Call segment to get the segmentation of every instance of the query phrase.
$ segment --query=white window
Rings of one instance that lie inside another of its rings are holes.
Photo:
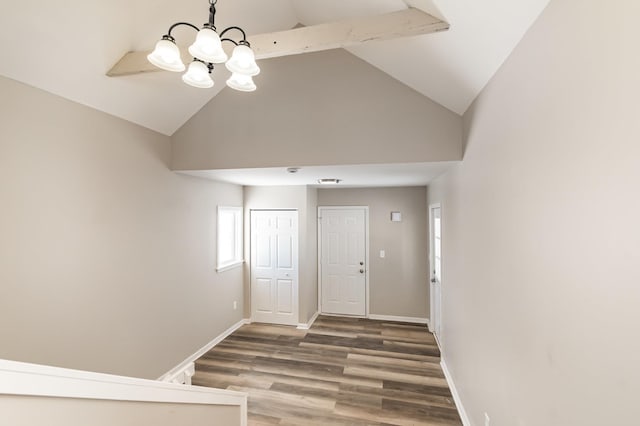
[[[243,263],[243,209],[240,207],[228,207],[218,206],[217,229],[217,236],[218,240],[217,249],[217,271],[220,272],[239,266]]]

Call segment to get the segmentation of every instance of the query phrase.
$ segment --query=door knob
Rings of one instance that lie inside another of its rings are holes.
[[[360,264],[361,266],[364,265],[364,262],[361,261]]]
[[[364,273],[364,269],[360,269],[360,273]]]

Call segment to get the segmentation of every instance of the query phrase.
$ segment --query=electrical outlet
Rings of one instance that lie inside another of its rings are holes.
[[[386,256],[385,250],[380,250],[380,255],[379,253],[380,258],[385,258],[385,254]]]
[[[233,309],[236,310],[237,310],[237,301],[234,301],[233,304]]]
[[[489,416],[485,411],[484,416],[484,420],[485,418],[484,425],[485,426],[490,426],[490,418]]]

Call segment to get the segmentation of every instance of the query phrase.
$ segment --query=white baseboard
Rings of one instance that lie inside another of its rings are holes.
[[[396,316],[382,315],[370,314],[367,318],[374,320],[390,321],[397,322],[403,322],[429,325],[429,318],[412,317]]]
[[[320,312],[318,310],[311,318],[307,323],[300,323],[297,325],[297,329],[306,330],[310,329],[313,324],[319,315]]]
[[[323,316],[339,318],[361,318],[365,319],[369,317],[365,316],[355,315],[337,314],[331,313],[321,312],[322,317]]]
[[[175,367],[173,368],[158,379],[160,381],[189,384],[191,376],[195,373],[194,366],[194,362],[242,326],[250,323],[250,319],[243,319],[226,330]]]
[[[464,426],[471,426],[471,422],[470,422],[461,400],[454,382],[446,364],[445,360],[441,357],[441,366],[450,389],[460,417]]]

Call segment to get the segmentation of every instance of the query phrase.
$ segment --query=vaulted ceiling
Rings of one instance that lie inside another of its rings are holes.
[[[0,74],[122,118],[170,136],[225,87],[226,69],[215,70],[216,87],[206,90],[188,87],[173,73],[161,72],[114,78],[105,74],[128,50],[149,50],[175,21],[188,21],[200,25],[208,19],[208,0],[66,0],[58,2],[4,2],[0,16],[0,40],[2,47]],[[298,24],[310,25],[401,10],[415,7],[449,22],[452,28],[446,32],[393,40],[371,42],[349,48],[350,52],[454,112],[462,114],[493,75],[549,1],[543,0],[218,0],[217,27],[240,25],[251,35],[290,29]],[[175,35],[190,41],[194,35],[180,29]],[[255,80],[260,91],[259,75]],[[251,97],[250,92],[237,95]]]

